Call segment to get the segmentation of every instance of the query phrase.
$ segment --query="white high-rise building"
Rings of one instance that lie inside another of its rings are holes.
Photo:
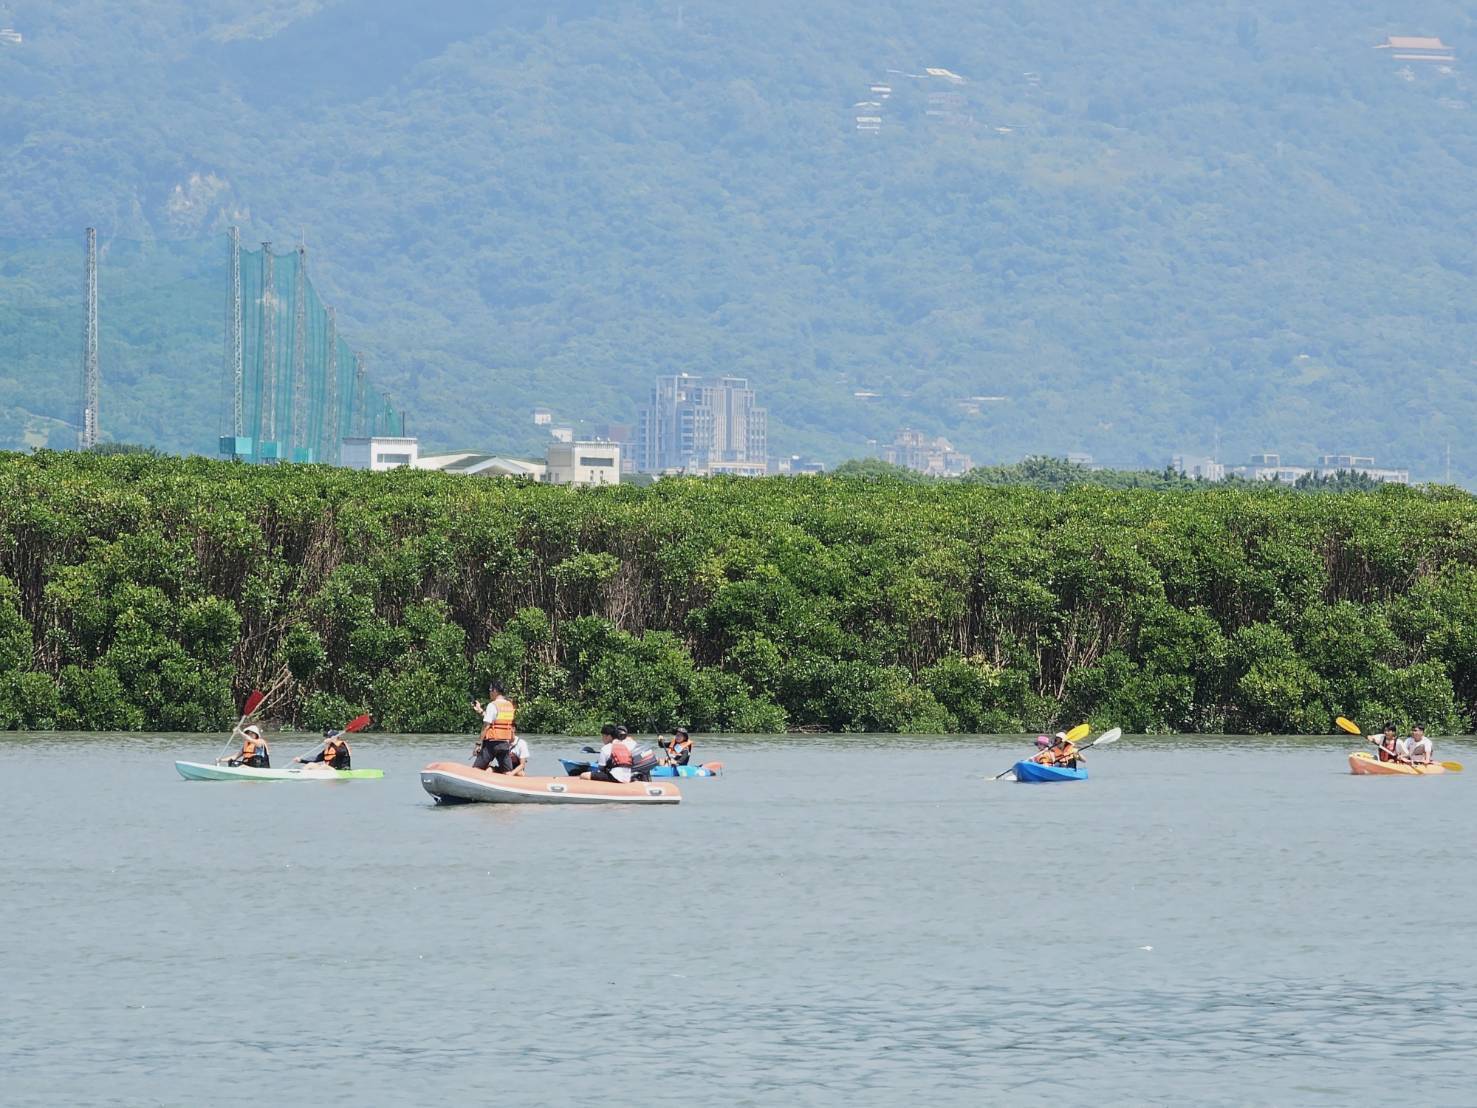
[[[703,474],[721,472],[752,474],[767,471],[767,411],[757,405],[755,393],[745,377],[698,377],[683,373],[659,378],[642,413],[634,444],[637,469],[657,473],[675,471]]]

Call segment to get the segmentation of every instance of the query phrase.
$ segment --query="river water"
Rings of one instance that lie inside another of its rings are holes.
[[[1340,740],[1128,739],[1093,753],[1089,783],[1027,786],[986,780],[1025,749],[1017,739],[700,740],[699,758],[725,761],[724,777],[683,782],[684,803],[665,809],[435,808],[417,782],[420,764],[465,755],[469,740],[367,736],[355,745],[355,766],[385,768],[385,780],[328,784],[183,782],[172,759],[212,760],[219,747],[209,736],[0,738],[0,801],[7,841],[0,863],[0,1103],[29,1104],[657,1105],[1132,1104],[1471,1104],[1477,1101],[1477,964],[1469,937],[1476,910],[1474,772],[1424,780],[1351,777]],[[534,740],[535,768],[577,751],[576,741]],[[1443,740],[1437,757],[1477,763],[1477,744]]]

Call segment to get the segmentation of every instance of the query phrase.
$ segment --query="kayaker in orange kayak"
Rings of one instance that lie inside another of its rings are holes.
[[[1398,737],[1394,723],[1387,723],[1384,727],[1381,735],[1376,735],[1367,736],[1368,741],[1376,745],[1378,760],[1382,762],[1393,762],[1404,761],[1401,750],[1402,744]]]
[[[1417,725],[1412,728],[1412,735],[1402,743],[1404,759],[1414,765],[1429,765],[1433,760],[1434,747],[1432,741],[1425,735],[1424,730],[1421,726]]]
[[[242,743],[240,751],[225,763],[229,766],[235,767],[244,765],[254,768],[270,768],[270,759],[269,748],[259,728],[255,724],[247,726],[241,733]]]

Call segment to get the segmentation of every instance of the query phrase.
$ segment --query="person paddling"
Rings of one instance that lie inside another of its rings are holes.
[[[324,742],[313,757],[305,759],[301,757],[295,758],[294,761],[306,764],[322,763],[326,766],[335,770],[351,770],[351,752],[349,744],[341,731],[330,729],[324,731]]]
[[[1423,727],[1417,725],[1412,728],[1411,736],[1405,740],[1402,745],[1405,758],[1413,765],[1428,765],[1432,763],[1434,750],[1433,743],[1425,734]]]
[[[632,778],[632,768],[634,761],[631,747],[619,734],[615,725],[605,724],[601,733],[605,742],[598,752],[596,765],[580,775],[584,779],[610,782],[629,783]]]
[[[1374,743],[1377,747],[1377,757],[1380,762],[1398,762],[1404,760],[1402,752],[1402,744],[1398,737],[1396,728],[1393,723],[1386,723],[1380,736],[1367,736],[1369,742]]]
[[[259,728],[253,724],[246,727],[242,732],[242,745],[240,751],[225,763],[231,767],[247,766],[253,768],[270,768],[270,757],[269,748]]]
[[[513,702],[503,695],[503,691],[497,680],[489,683],[487,705],[476,699],[471,706],[481,717],[484,724],[478,746],[474,751],[473,767],[479,769],[494,768],[495,772],[508,773],[515,770],[513,745],[516,738],[515,729],[516,710]],[[519,760],[518,765],[525,761],[526,757]]]
[[[1071,769],[1077,768],[1078,762],[1084,759],[1083,755],[1069,738],[1065,732],[1058,732],[1055,737],[1056,741],[1052,744],[1051,751],[1053,758],[1051,764]]]
[[[1038,752],[1030,760],[1036,763],[1046,765],[1053,764],[1055,756],[1052,749],[1054,740],[1045,735],[1038,735],[1034,742]]]
[[[661,736],[658,741],[658,745],[667,752],[661,764],[672,766],[685,766],[689,764],[693,746],[692,741],[687,730],[680,727],[675,730],[671,740]]]

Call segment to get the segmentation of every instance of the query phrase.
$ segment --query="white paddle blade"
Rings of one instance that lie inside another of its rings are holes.
[[[1122,728],[1115,727],[1106,732],[1094,741],[1093,745],[1100,745],[1115,742],[1122,736]]]

